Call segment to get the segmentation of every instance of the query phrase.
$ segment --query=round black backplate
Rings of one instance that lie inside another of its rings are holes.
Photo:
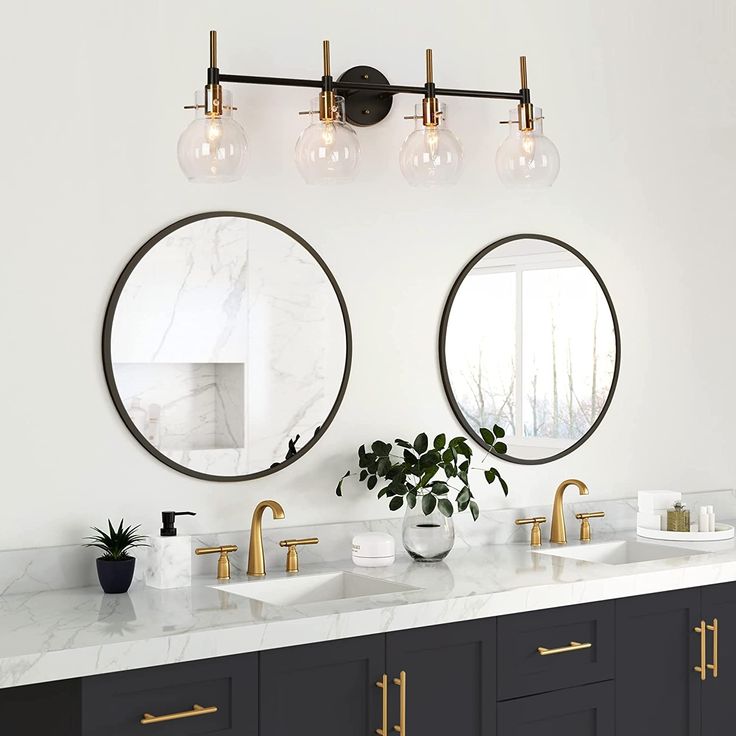
[[[393,100],[393,95],[383,92],[373,92],[353,90],[349,89],[338,89],[338,94],[345,97],[346,118],[348,122],[354,125],[363,127],[373,125],[383,120],[388,114],[391,108]],[[345,71],[336,81],[341,84],[353,82],[364,83],[389,84],[387,78],[378,70],[369,66],[356,66]]]

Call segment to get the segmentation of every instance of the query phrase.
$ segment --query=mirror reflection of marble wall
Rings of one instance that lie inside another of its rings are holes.
[[[290,441],[300,436],[296,446],[301,450],[335,414],[347,377],[349,358],[349,329],[343,301],[315,253],[293,233],[271,221],[228,213],[184,220],[148,242],[124,271],[111,300],[105,327],[105,364],[112,393],[119,410],[145,446],[179,469],[220,479],[234,479],[259,473],[286,459]]]
[[[441,341],[441,355],[444,383],[454,410],[463,424],[480,441],[478,427],[498,425],[505,429],[509,460],[530,463],[545,462],[565,454],[585,440],[596,427],[611,400],[618,371],[618,328],[610,298],[600,278],[575,250],[558,241],[540,236],[518,236],[487,247],[471,262],[456,283],[444,314]]]

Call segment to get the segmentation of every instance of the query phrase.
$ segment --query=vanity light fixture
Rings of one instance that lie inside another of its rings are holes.
[[[244,130],[232,115],[234,109],[230,92],[222,89],[217,66],[217,31],[210,31],[210,65],[207,71],[207,85],[195,93],[195,104],[184,107],[195,111],[195,118],[181,134],[178,144],[178,161],[183,172],[191,182],[219,183],[236,181],[242,177],[246,162],[247,142]]]
[[[399,159],[402,173],[407,182],[413,186],[427,187],[454,184],[460,176],[463,155],[462,146],[458,139],[446,125],[447,107],[438,101],[433,73],[433,53],[431,49],[426,49],[426,74],[425,95],[421,103],[416,104],[414,115],[404,118],[415,121],[415,130],[406,138],[401,147]]]
[[[559,170],[559,155],[553,143],[543,135],[541,108],[533,108],[527,81],[526,57],[521,56],[521,88],[516,92],[436,88],[433,76],[432,49],[426,51],[427,81],[422,87],[391,84],[379,70],[369,66],[353,66],[335,80],[331,74],[329,41],[323,41],[323,74],[320,80],[227,74],[221,73],[217,65],[217,33],[210,30],[210,63],[205,90],[196,93],[194,109],[196,117],[180,137],[178,151],[180,166],[190,181],[229,182],[241,178],[245,165],[247,145],[244,129],[234,120],[230,93],[222,88],[222,83],[230,83],[317,88],[321,91],[309,110],[310,123],[299,137],[296,147],[296,166],[307,183],[341,183],[354,178],[361,153],[358,138],[353,126],[365,127],[378,123],[389,114],[395,94],[417,94],[424,98],[415,107],[415,129],[404,141],[400,154],[401,171],[408,182],[416,186],[430,186],[454,183],[459,178],[463,155],[461,143],[446,125],[447,108],[437,97],[457,97],[512,100],[518,104],[508,121],[509,135],[498,150],[496,164],[499,175],[506,184],[520,187],[551,186]]]
[[[314,99],[310,110],[299,114],[310,115],[310,123],[301,133],[296,143],[295,158],[298,169],[307,184],[332,183],[341,183],[352,179],[357,169],[360,152],[358,136],[353,128],[345,122],[345,98],[335,95],[334,84],[330,69],[330,44],[326,39],[323,43],[323,67],[322,90],[318,98]]]

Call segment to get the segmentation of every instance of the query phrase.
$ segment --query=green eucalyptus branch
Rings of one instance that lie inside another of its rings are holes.
[[[473,452],[466,437],[459,436],[448,440],[445,434],[436,435],[430,449],[427,433],[420,433],[412,443],[402,439],[395,439],[393,444],[379,440],[372,442],[369,452],[363,444],[358,449],[358,481],[366,483],[368,490],[373,491],[381,480],[387,483],[377,491],[378,498],[386,497],[389,501],[389,508],[393,511],[400,509],[406,503],[409,508],[414,508],[420,498],[423,513],[429,516],[436,508],[447,517],[452,516],[456,508],[459,513],[469,509],[475,521],[479,515],[479,508],[470,489],[468,476]],[[507,445],[501,441],[506,432],[496,424],[492,429],[480,428],[480,434],[486,444],[498,455],[504,455],[507,451]],[[483,471],[486,482],[491,484],[498,480],[504,495],[508,495],[508,485],[496,468],[489,468]],[[336,489],[336,495],[342,496],[343,481],[352,475],[352,471],[347,471],[340,480]],[[453,502],[447,497],[451,491],[457,494]],[[444,474],[444,480],[435,479],[438,473]],[[450,481],[455,479],[462,484],[460,488]],[[396,447],[402,448],[403,453],[392,452]],[[487,452],[484,462],[491,453]]]

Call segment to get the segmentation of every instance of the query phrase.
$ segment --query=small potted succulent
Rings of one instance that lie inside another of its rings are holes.
[[[458,436],[448,441],[445,434],[436,435],[430,448],[427,433],[420,433],[412,443],[402,439],[396,439],[393,444],[379,440],[373,442],[369,452],[364,445],[358,448],[359,481],[366,483],[369,490],[374,490],[381,480],[386,483],[378,490],[378,498],[386,498],[392,511],[406,508],[402,534],[404,546],[412,558],[419,561],[434,562],[441,560],[451,551],[454,541],[453,513],[469,510],[475,521],[479,515],[479,508],[469,485],[469,474],[473,452],[466,437]],[[496,425],[492,429],[480,428],[481,437],[497,455],[504,455],[508,449],[503,441],[504,429]],[[484,470],[484,478],[489,485],[498,480],[504,494],[508,496],[508,485],[495,467]],[[342,496],[343,481],[353,474],[348,470],[337,485],[336,494]],[[454,493],[454,504],[449,496]]]
[[[83,546],[97,548],[103,551],[103,555],[97,558],[96,563],[99,581],[104,593],[126,593],[130,586],[133,578],[136,559],[128,553],[132,548],[148,546],[144,541],[145,537],[137,533],[139,526],[128,526],[124,528],[122,518],[117,529],[114,528],[109,518],[108,525],[109,531],[105,532],[96,527],[91,528],[97,534],[84,538],[92,540]]]

